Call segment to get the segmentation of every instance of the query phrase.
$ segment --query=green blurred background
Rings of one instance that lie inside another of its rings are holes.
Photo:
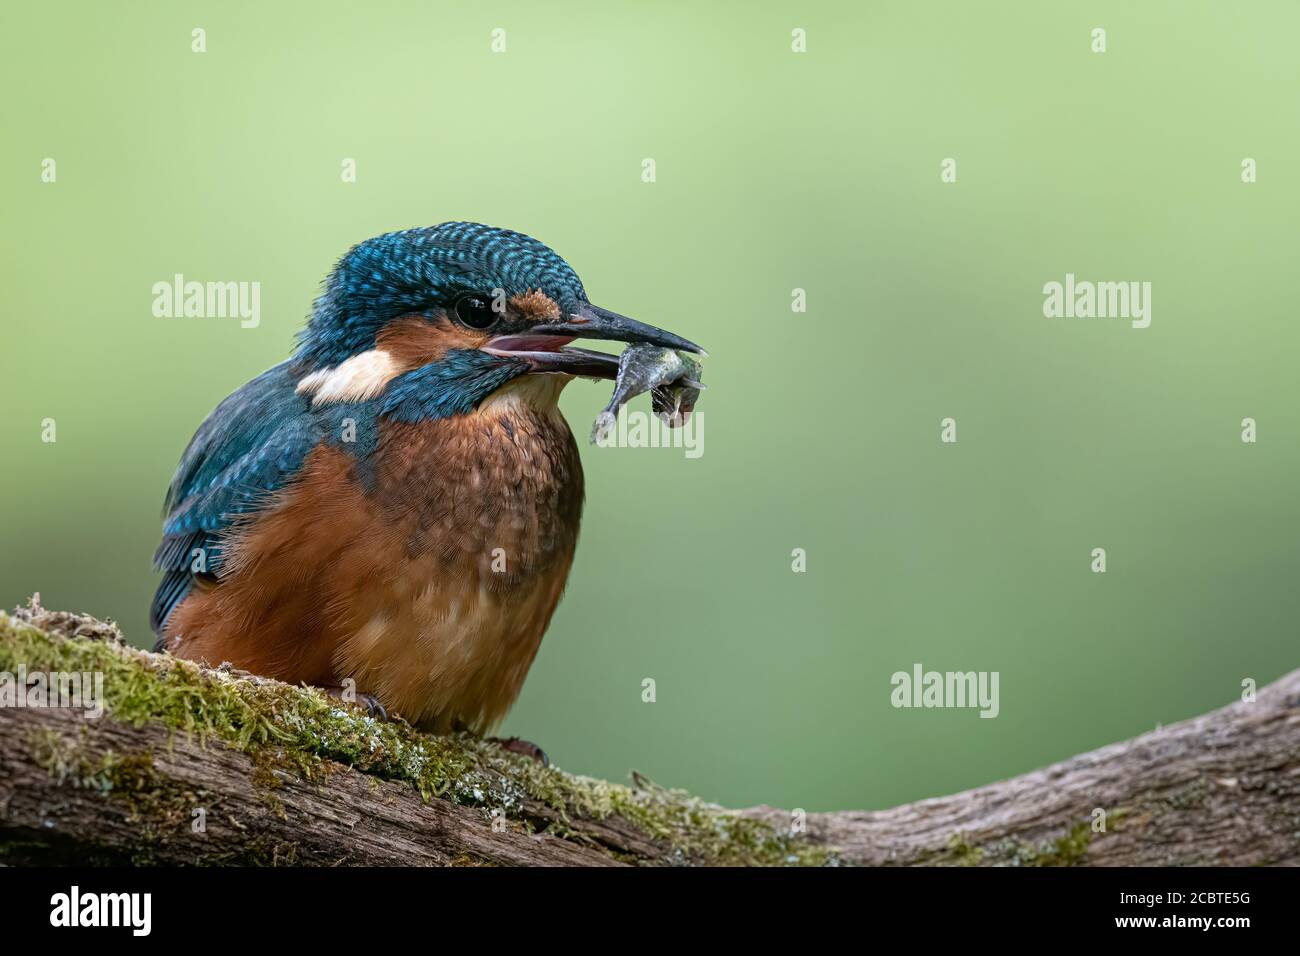
[[[46,605],[115,618],[143,645],[162,492],[189,435],[220,398],[286,355],[324,273],[352,242],[395,228],[468,218],[533,233],[574,263],[595,302],[685,334],[709,348],[703,458],[665,449],[592,449],[584,436],[609,387],[574,383],[562,403],[582,442],[590,499],[571,584],[505,730],[539,742],[567,769],[623,780],[629,768],[731,805],[875,808],[986,783],[1216,707],[1296,666],[1300,560],[1295,296],[1300,8],[1292,3],[1004,3],[985,10],[956,1],[930,4],[468,3],[54,3],[7,5],[3,17],[3,388],[0,600],[11,606],[39,589]],[[891,708],[889,675],[917,661],[937,670],[999,670],[1002,714]],[[1043,318],[1041,286],[1069,272],[1082,279],[1153,282],[1153,324]],[[262,321],[153,318],[150,286],[179,272],[191,279],[260,281]],[[957,419],[958,444],[940,444],[939,421]],[[1089,572],[1091,548],[1108,549],[1108,573]],[[1258,444],[1239,441],[1244,416],[1258,419]],[[939,182],[944,157],[958,160],[958,182]],[[1241,183],[1242,158],[1258,161],[1258,183]],[[207,53],[191,53],[191,28],[207,30]],[[57,159],[57,183],[39,181],[44,157]],[[789,50],[794,27],[807,30],[807,54]],[[507,52],[490,53],[490,31],[505,28]],[[793,548],[807,549],[807,573],[791,573]],[[808,312],[791,312],[793,288],[807,289]],[[57,443],[39,440],[44,417],[57,420]],[[343,158],[357,160],[358,182],[340,181]],[[641,183],[642,159],[656,159],[657,183]],[[1096,26],[1107,29],[1107,53],[1089,49]],[[642,678],[656,679],[657,702],[641,702]]]

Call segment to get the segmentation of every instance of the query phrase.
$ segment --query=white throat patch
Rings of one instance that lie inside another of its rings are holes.
[[[555,373],[523,374],[512,380],[492,393],[479,407],[479,413],[494,415],[517,412],[529,409],[558,415],[558,400],[563,388],[573,379],[571,375]]]
[[[364,401],[378,396],[390,381],[404,371],[387,351],[373,349],[353,356],[336,367],[323,369],[310,373],[299,381],[296,391],[301,394],[311,395],[313,406],[342,401]]]

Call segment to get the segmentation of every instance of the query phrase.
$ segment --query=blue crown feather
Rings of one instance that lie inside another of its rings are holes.
[[[374,346],[376,336],[386,323],[403,314],[417,314],[453,305],[458,296],[471,292],[489,293],[499,287],[510,297],[540,288],[567,313],[588,300],[580,279],[567,262],[542,242],[516,231],[469,222],[452,222],[384,234],[356,245],[341,258],[331,273],[302,334],[296,360],[308,369],[336,364]]]

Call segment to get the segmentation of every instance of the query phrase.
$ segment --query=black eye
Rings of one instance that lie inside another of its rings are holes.
[[[456,301],[455,308],[456,315],[460,322],[469,327],[478,330],[485,330],[491,328],[498,320],[500,316],[492,307],[490,299],[477,295],[467,295]]]

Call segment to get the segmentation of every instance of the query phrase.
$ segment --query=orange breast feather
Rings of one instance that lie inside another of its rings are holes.
[[[563,590],[576,544],[584,489],[577,447],[558,411],[509,401],[489,403],[476,414],[415,424],[383,424],[371,483],[363,485],[352,455],[336,446],[319,446],[309,456],[301,476],[269,510],[232,531],[223,576],[213,588],[193,592],[173,613],[167,628],[173,654],[214,663],[227,661],[258,674],[323,686],[340,685],[346,679],[413,723],[435,732],[463,728],[484,731],[500,720],[516,697]]]

